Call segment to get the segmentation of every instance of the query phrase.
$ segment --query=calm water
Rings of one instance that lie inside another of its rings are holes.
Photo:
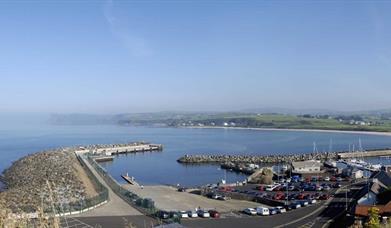
[[[383,147],[391,147],[391,137],[354,134],[277,131],[264,131],[225,129],[186,129],[110,126],[56,126],[43,124],[37,125],[12,125],[3,123],[0,128],[0,169],[5,169],[15,160],[25,155],[47,149],[63,146],[81,145],[101,143],[121,143],[137,141],[145,141],[164,144],[163,152],[152,152],[123,155],[115,158],[113,162],[101,163],[116,179],[122,182],[120,174],[127,172],[143,184],[168,184],[197,185],[217,182],[225,176],[224,171],[220,170],[218,166],[208,165],[199,166],[187,165],[182,165],[176,162],[179,157],[188,154],[197,154],[201,153],[210,154],[266,154],[303,153],[312,151],[313,142],[317,141],[318,151],[328,151],[330,138],[333,140],[333,150],[348,150],[349,144],[355,143],[357,147],[361,137],[363,147],[367,149]],[[243,180],[244,175],[227,172],[227,178],[229,182]]]

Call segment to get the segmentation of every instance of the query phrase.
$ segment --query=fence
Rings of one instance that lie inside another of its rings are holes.
[[[78,156],[80,155],[76,155],[81,165],[89,178],[93,184],[95,188],[98,193],[99,194],[93,197],[85,198],[80,195],[78,200],[71,202],[51,202],[51,205],[44,207],[44,213],[49,214],[63,215],[80,213],[94,208],[103,204],[108,201],[108,189],[103,185],[99,181],[87,166],[84,162],[85,161]]]
[[[113,191],[126,202],[137,209],[142,213],[148,216],[156,217],[157,213],[160,210],[156,208],[153,200],[149,198],[143,198],[123,187],[101,166],[97,163],[94,159],[87,155],[87,158],[90,163],[101,176]],[[180,217],[174,217],[176,218],[165,220],[164,222],[168,223],[172,222],[176,222],[180,223]]]

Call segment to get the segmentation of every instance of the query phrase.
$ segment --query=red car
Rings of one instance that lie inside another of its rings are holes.
[[[303,193],[300,193],[297,197],[297,199],[301,200],[305,199],[305,198],[307,194]]]
[[[319,199],[322,200],[326,200],[330,198],[331,197],[327,194],[324,194],[320,196]]]
[[[256,190],[263,191],[265,191],[265,186],[260,185],[256,187]]]
[[[284,186],[278,186],[274,188],[273,191],[281,191],[283,187]]]
[[[220,215],[218,211],[214,210],[210,210],[208,211],[210,215],[210,217],[215,218],[220,218]]]
[[[333,175],[330,179],[330,181],[336,182],[334,181],[336,181],[336,177],[334,176]]]
[[[285,198],[285,194],[280,192],[279,192],[275,194],[273,198],[273,199],[278,200],[283,200]]]

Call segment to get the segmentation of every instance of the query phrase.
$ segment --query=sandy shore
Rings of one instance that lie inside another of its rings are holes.
[[[291,129],[271,128],[257,128],[235,127],[207,126],[193,126],[191,127],[182,127],[184,128],[205,129],[225,129],[232,130],[230,129],[243,130],[247,130],[268,131],[282,131],[303,132],[312,132],[329,133],[333,133],[352,134],[373,135],[384,136],[391,136],[391,132],[383,132],[363,131],[357,131],[337,130],[333,130],[313,129]]]

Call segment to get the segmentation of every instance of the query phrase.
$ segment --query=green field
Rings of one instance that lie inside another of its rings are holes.
[[[362,122],[371,123],[371,125],[350,124],[348,121],[344,121],[340,122],[336,117],[323,118],[311,117],[310,118],[301,116],[276,114],[218,114],[219,115],[202,116],[198,116],[195,118],[190,118],[187,120],[177,120],[173,125],[179,125],[184,122],[189,121],[194,125],[201,124],[207,126],[224,126],[224,123],[234,123],[233,127],[242,127],[265,128],[295,129],[312,129],[335,130],[369,131],[386,132],[391,132],[391,120],[380,120],[372,116],[364,116]]]

